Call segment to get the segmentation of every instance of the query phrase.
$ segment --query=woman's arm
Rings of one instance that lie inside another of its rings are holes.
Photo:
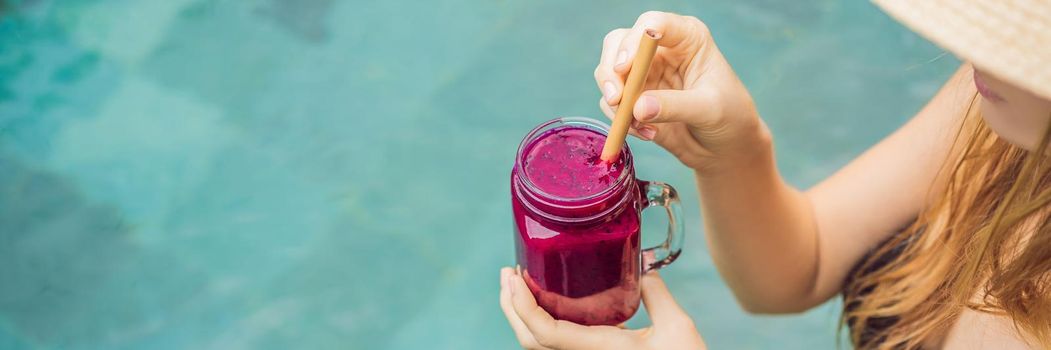
[[[695,172],[710,251],[720,272],[746,310],[764,313],[798,312],[822,303],[839,292],[848,271],[867,251],[915,218],[926,203],[937,174],[947,156],[960,120],[975,93],[971,68],[963,65],[946,83],[933,99],[908,123],[827,179],[804,193],[785,183],[776,170],[772,146],[760,145],[767,151],[747,162],[725,162],[725,166]]]

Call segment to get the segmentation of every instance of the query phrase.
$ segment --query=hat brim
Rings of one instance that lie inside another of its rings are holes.
[[[995,1],[973,0],[874,0],[876,4],[891,16],[915,32],[986,72],[1044,98],[1051,99],[1051,16],[1051,1],[1025,0],[1001,0]]]

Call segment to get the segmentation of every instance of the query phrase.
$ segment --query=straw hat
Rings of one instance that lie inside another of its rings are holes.
[[[1051,0],[873,0],[882,9],[914,31],[955,54],[962,59],[970,62],[983,71],[1051,100]]]

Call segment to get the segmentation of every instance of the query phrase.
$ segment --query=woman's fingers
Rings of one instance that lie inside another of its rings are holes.
[[[600,62],[595,71],[596,82],[604,95],[599,108],[612,120],[622,97],[624,80],[636,55],[642,35],[651,35],[658,38],[658,45],[662,47],[667,64],[683,65],[685,60],[698,59],[705,60],[710,50],[705,50],[706,42],[710,37],[707,27],[698,19],[666,12],[650,11],[641,15],[631,29],[617,29],[607,34],[604,40]],[[661,128],[650,124],[674,121],[682,122],[695,126],[701,126],[709,123],[711,118],[718,115],[716,106],[705,99],[703,92],[692,91],[675,94],[673,90],[660,90],[652,94],[646,91],[632,109],[637,123],[633,123],[629,133],[643,140],[657,140]]]
[[[674,337],[676,344],[698,349],[706,349],[704,342],[690,317],[677,303],[656,271],[652,271],[643,275],[641,283],[643,302],[653,325],[650,329],[656,334],[661,334]]]
[[[677,303],[660,276],[656,271],[651,271],[643,275],[641,279],[642,296],[645,307],[655,328],[663,328],[669,326],[678,326],[686,324],[692,328],[692,322],[687,314],[681,308]]]
[[[508,286],[509,277],[514,273],[512,269],[508,267],[503,267],[500,272],[501,277],[500,305],[503,312],[514,332],[521,346],[526,349],[548,349],[539,345],[534,338],[525,325],[515,312],[511,303],[511,293]]]
[[[511,304],[516,314],[520,318],[539,345],[557,349],[612,349],[616,343],[623,345],[623,335],[619,333],[625,331],[611,326],[583,326],[571,322],[555,319],[538,305],[522,277],[516,274],[512,274],[509,279],[508,286],[511,291]]]
[[[610,32],[605,37],[599,63],[595,70],[594,75],[599,88],[606,102],[614,106],[619,103],[623,86],[624,76],[615,72],[613,68],[615,63],[616,55],[621,42],[627,34],[629,30],[621,27]]]
[[[709,36],[707,27],[699,20],[694,17],[689,17],[667,12],[651,11],[642,14],[621,42],[615,58],[614,71],[620,74],[625,74],[630,70],[631,62],[633,61],[642,37],[648,29],[658,34],[659,39],[657,43],[659,47],[671,48],[693,42],[699,46],[703,46],[702,40],[707,40]]]
[[[610,106],[604,98],[600,98],[598,102],[600,109],[607,118],[611,121],[615,119],[615,115],[616,111],[615,107]]]

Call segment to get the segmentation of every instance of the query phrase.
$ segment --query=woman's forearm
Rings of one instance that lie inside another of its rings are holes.
[[[777,171],[771,143],[767,137],[760,137],[760,150],[753,156],[736,163],[695,172],[709,249],[719,271],[742,305],[747,311],[763,313],[793,312],[805,310],[814,304],[809,299],[817,276],[818,256],[817,234],[810,203],[803,194],[785,183]]]

